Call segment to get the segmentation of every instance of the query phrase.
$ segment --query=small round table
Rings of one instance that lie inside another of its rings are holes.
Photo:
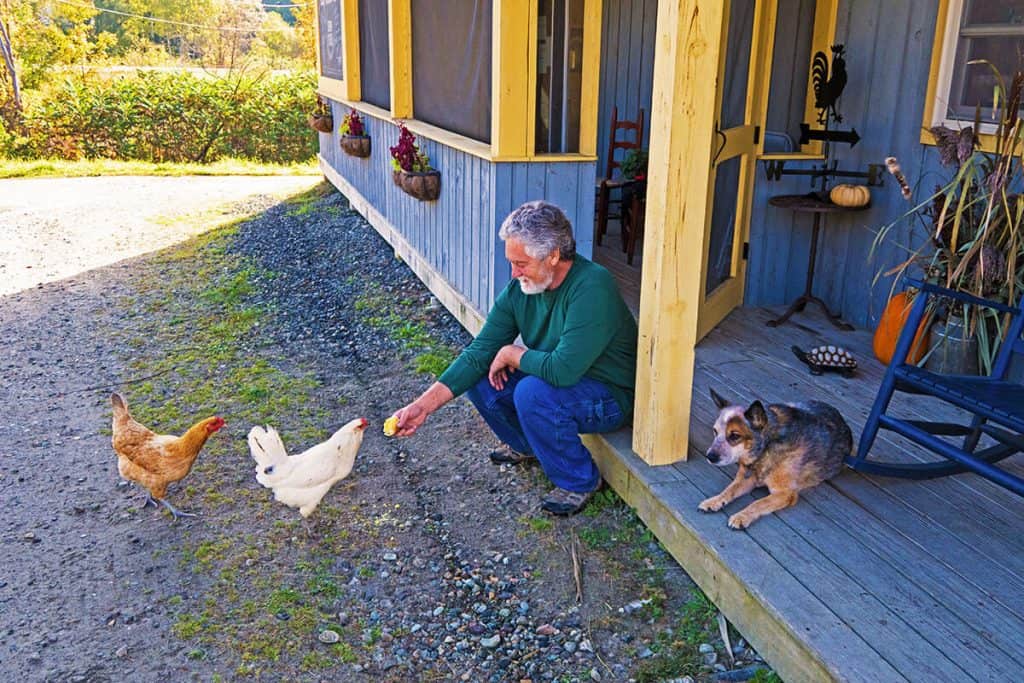
[[[801,195],[780,195],[769,198],[769,204],[779,208],[785,208],[795,212],[813,213],[813,223],[805,290],[790,306],[784,314],[778,318],[767,322],[768,326],[775,327],[785,323],[795,312],[803,311],[808,303],[815,303],[820,307],[833,325],[840,329],[850,331],[854,327],[842,321],[839,313],[832,313],[823,300],[813,295],[812,291],[816,260],[816,253],[822,215],[854,212],[868,209],[869,205],[858,207],[844,207],[822,199],[817,195],[812,193]]]

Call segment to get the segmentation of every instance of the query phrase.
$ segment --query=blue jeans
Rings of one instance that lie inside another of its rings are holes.
[[[605,385],[585,376],[578,384],[568,387],[555,387],[537,377],[514,371],[501,391],[492,388],[486,375],[466,394],[500,440],[516,451],[536,456],[549,479],[558,487],[575,492],[588,492],[596,489],[600,481],[600,474],[588,450],[583,445],[578,434],[608,432],[619,428],[624,420],[623,412]]]

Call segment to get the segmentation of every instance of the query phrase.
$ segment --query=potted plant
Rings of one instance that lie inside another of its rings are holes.
[[[982,298],[1015,305],[1024,285],[1024,196],[1015,193],[1024,181],[1020,158],[1024,150],[1024,121],[1018,116],[1024,90],[1024,71],[1017,71],[1008,82],[988,62],[970,62],[988,64],[995,74],[996,90],[993,120],[996,126],[992,151],[980,151],[977,131],[981,123],[980,106],[973,125],[958,131],[942,126],[931,127],[942,165],[951,169],[951,178],[905,215],[927,231],[927,238],[911,252],[909,258],[886,273],[901,275],[913,266],[921,270],[926,281]],[[1005,317],[991,309],[968,304],[939,301],[930,312],[936,323],[932,329],[933,345],[925,364],[934,371],[966,374],[979,368],[988,374],[1005,330]],[[873,249],[884,240],[899,220],[879,230]],[[904,196],[910,199],[913,194],[903,181]]]
[[[330,133],[333,129],[333,119],[330,108],[319,95],[317,95],[315,108],[308,118],[308,125],[315,130],[324,133]]]
[[[406,193],[422,201],[436,200],[440,192],[440,172],[431,168],[428,156],[420,151],[415,137],[404,124],[399,123],[399,139],[397,144],[389,148],[392,159],[393,181]]]
[[[370,156],[371,148],[371,139],[366,133],[364,118],[355,109],[351,109],[343,118],[339,131],[340,135],[340,146],[345,153],[351,156],[366,158]]]

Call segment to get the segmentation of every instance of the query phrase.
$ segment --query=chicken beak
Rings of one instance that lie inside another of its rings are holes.
[[[365,418],[360,418],[360,429],[365,429],[369,424],[368,420]]]

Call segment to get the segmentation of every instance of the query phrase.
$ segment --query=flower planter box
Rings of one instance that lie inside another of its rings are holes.
[[[439,197],[441,184],[440,171],[432,170],[425,172],[409,172],[401,171],[393,172],[393,178],[405,193],[421,201],[433,201]]]
[[[333,117],[329,114],[324,115],[320,114],[311,114],[308,118],[308,125],[315,130],[325,133],[330,133],[333,129]]]
[[[362,158],[369,158],[371,151],[371,138],[367,135],[349,135],[345,134],[340,137],[340,147],[347,155]]]

